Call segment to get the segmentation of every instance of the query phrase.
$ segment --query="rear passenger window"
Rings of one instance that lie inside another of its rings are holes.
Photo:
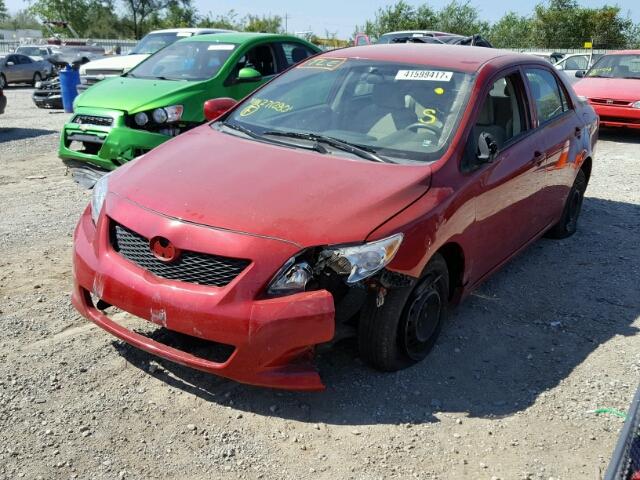
[[[305,46],[301,44],[291,42],[291,43],[281,43],[287,67],[291,66],[300,62],[307,58],[315,53],[309,49]]]
[[[558,83],[555,76],[549,71],[542,69],[527,69],[526,72],[527,81],[536,107],[538,120],[538,126],[553,119],[569,109],[569,104],[564,90]]]

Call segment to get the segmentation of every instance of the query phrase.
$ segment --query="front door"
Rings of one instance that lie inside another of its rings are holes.
[[[480,193],[475,199],[476,217],[473,227],[474,262],[470,280],[473,285],[529,241],[543,228],[544,220],[536,206],[539,194],[545,183],[544,152],[538,152],[538,139],[535,131],[531,129],[531,114],[525,101],[526,91],[520,69],[515,69],[494,81],[483,100],[468,142],[467,155],[467,167],[475,178],[473,182]],[[480,136],[486,136],[497,145],[497,154],[488,161],[479,157]]]
[[[225,82],[228,89],[228,96],[235,99],[239,100],[243,98],[267,81],[271,79],[279,72],[277,58],[272,44],[268,43],[264,43],[248,49],[237,62],[230,75]],[[239,81],[238,76],[239,71],[247,66],[254,69],[261,73],[262,79],[255,81]]]

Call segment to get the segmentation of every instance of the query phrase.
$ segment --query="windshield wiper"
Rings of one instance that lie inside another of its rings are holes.
[[[382,163],[391,163],[390,161],[382,158],[376,154],[374,149],[369,147],[353,144],[333,137],[310,133],[278,131],[268,131],[263,133],[266,135],[278,136],[303,139],[318,142],[322,142],[341,150],[355,155],[361,158]]]
[[[239,124],[235,123],[223,122],[218,122],[223,126],[243,133],[252,138],[264,141],[281,146],[292,147],[292,146],[302,148],[308,150],[312,150],[324,154],[328,153],[326,149],[316,142],[312,145],[304,145],[298,144],[292,145],[292,144],[271,139],[267,139],[253,131]]]

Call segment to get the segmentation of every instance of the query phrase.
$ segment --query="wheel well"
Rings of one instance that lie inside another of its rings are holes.
[[[444,245],[436,252],[442,255],[446,262],[449,273],[449,296],[451,300],[456,293],[462,286],[465,264],[464,253],[461,247],[458,243],[451,242]]]
[[[592,169],[592,159],[588,156],[584,161],[581,167],[581,170],[583,170],[588,184],[590,177]]]

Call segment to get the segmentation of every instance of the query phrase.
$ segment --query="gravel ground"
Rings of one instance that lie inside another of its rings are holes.
[[[165,478],[320,479],[420,478],[425,479],[597,479],[605,469],[623,421],[615,416],[593,414],[601,406],[627,410],[640,375],[640,300],[637,289],[640,282],[640,176],[638,134],[602,133],[578,233],[565,241],[540,240],[496,275],[454,312],[431,356],[423,364],[395,374],[377,373],[361,363],[352,342],[341,343],[322,355],[318,363],[328,388],[324,393],[302,394],[252,388],[177,366],[132,349],[81,318],[70,306],[72,229],[89,196],[68,178],[56,154],[58,133],[67,115],[35,109],[30,100],[31,88],[7,88],[8,108],[0,120],[0,326],[0,479],[30,478],[135,479]],[[134,322],[121,313],[123,322]]]

